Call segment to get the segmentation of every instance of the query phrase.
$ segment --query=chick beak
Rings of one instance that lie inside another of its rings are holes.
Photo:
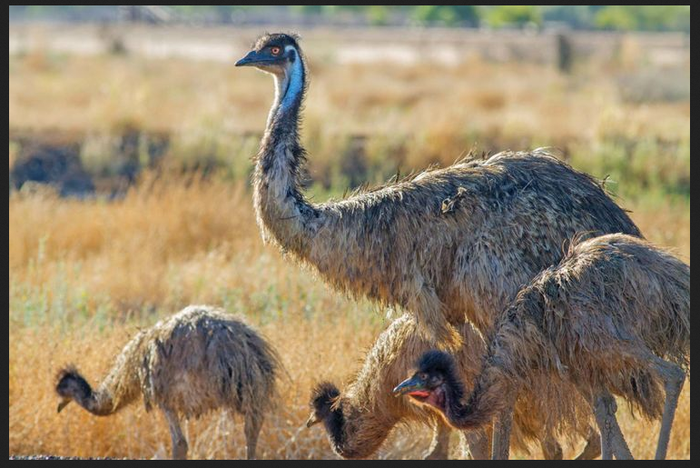
[[[72,401],[69,399],[64,399],[66,400],[62,400],[58,405],[57,409],[57,413],[60,413],[64,407],[70,403]]]
[[[316,416],[315,412],[312,412],[306,422],[306,427],[309,428],[316,424],[320,422],[320,419]]]
[[[397,397],[402,395],[409,394],[413,392],[422,391],[426,391],[424,384],[415,376],[405,380],[395,387],[392,392]]]

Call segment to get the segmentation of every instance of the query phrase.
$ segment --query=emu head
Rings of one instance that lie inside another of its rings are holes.
[[[335,405],[341,393],[334,384],[327,382],[322,382],[313,389],[310,401],[311,413],[306,423],[306,427],[310,427],[331,417],[335,409]]]
[[[69,403],[74,400],[84,400],[88,398],[92,392],[90,385],[87,382],[79,373],[75,367],[71,366],[67,366],[59,371],[56,378],[56,384],[55,391],[61,399],[56,412],[59,412]]]
[[[399,384],[392,390],[395,396],[409,395],[414,403],[430,405],[443,412],[445,411],[445,394],[449,389],[461,385],[455,376],[455,363],[451,355],[441,351],[432,350],[423,354],[417,363],[417,369],[413,375]]]
[[[251,66],[279,77],[289,76],[289,71],[295,61],[301,59],[300,50],[297,36],[281,33],[274,34],[265,34],[258,38],[252,49],[247,55],[236,62],[235,66]]]

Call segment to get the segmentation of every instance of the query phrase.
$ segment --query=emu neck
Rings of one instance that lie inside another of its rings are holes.
[[[306,83],[306,68],[302,58],[294,50],[294,61],[289,67],[282,80],[278,84],[278,88],[277,95],[279,104],[278,113],[284,113],[288,112],[294,114],[298,114],[304,95],[304,91]]]
[[[77,403],[86,410],[91,413],[98,416],[104,416],[109,415],[117,411],[112,398],[111,393],[104,389],[100,389],[96,392],[91,389],[86,395],[79,395],[74,398]]]
[[[119,411],[136,400],[140,392],[138,378],[135,372],[130,372],[129,365],[133,364],[133,360],[138,359],[138,353],[134,353],[136,348],[132,345],[141,343],[142,339],[137,342],[130,342],[117,360],[115,365],[96,390],[89,388],[87,394],[77,396],[76,401],[85,409],[91,413],[100,416],[110,415]],[[137,336],[144,337],[143,333]]]
[[[254,202],[258,223],[262,230],[264,240],[274,239],[283,249],[291,251],[301,257],[306,257],[319,215],[315,207],[306,201],[301,192],[301,171],[304,160],[304,150],[299,141],[298,129],[300,108],[303,101],[306,84],[306,70],[302,57],[293,51],[294,60],[283,75],[275,76],[276,92],[275,100],[269,114],[267,127],[256,162]]]
[[[283,114],[294,113],[298,113],[303,100],[306,77],[306,71],[302,60],[297,57],[295,61],[290,67],[288,71],[280,75],[273,75],[275,87],[275,99],[268,115],[266,130],[270,130],[272,126],[274,118]],[[297,126],[294,126],[293,131],[297,132]]]
[[[391,428],[399,421],[358,405],[345,397],[337,410],[332,411],[324,421],[324,424],[333,448],[336,453],[345,458],[365,458],[375,453],[388,435]]]
[[[476,421],[482,418],[478,418],[480,410],[479,406],[474,404],[474,402],[467,404],[463,404],[461,401],[461,396],[459,396],[453,392],[447,391],[445,398],[445,415],[452,426],[462,429],[467,429],[476,426]]]
[[[464,393],[460,385],[448,386],[445,393],[445,415],[452,426],[461,429],[477,428],[489,422],[505,406],[511,392],[506,385],[504,389],[503,375],[492,367],[488,367],[483,370],[466,404],[463,401]]]

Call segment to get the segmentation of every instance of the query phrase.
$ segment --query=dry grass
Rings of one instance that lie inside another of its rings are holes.
[[[530,63],[493,63],[474,57],[458,65],[389,63],[383,65],[355,63],[339,66],[319,58],[312,46],[305,51],[310,58],[312,81],[305,114],[309,124],[320,123],[330,133],[384,133],[390,131],[408,135],[433,122],[436,108],[460,132],[468,131],[529,139],[536,135],[548,140],[587,139],[596,136],[596,132],[620,133],[626,136],[663,136],[665,140],[682,138],[688,133],[689,100],[655,102],[645,106],[623,100],[627,88],[620,89],[615,72],[600,73],[599,64],[594,64],[571,77],[561,75],[554,68]],[[271,81],[253,70],[242,70],[225,63],[192,61],[182,58],[155,59],[136,56],[74,56],[36,50],[28,55],[10,57],[9,88],[9,108],[13,127],[38,129],[57,128],[92,131],[110,129],[129,121],[149,130],[189,130],[215,122],[231,130],[261,131],[273,93]],[[674,70],[680,80],[689,79],[689,69]],[[611,119],[621,113],[626,117],[611,127]],[[46,101],[53,104],[47,113]]]
[[[70,360],[78,364],[93,383],[106,373],[112,358],[139,326],[146,326],[189,303],[213,303],[246,315],[252,324],[259,326],[280,352],[292,380],[282,380],[282,410],[265,423],[259,454],[265,458],[334,458],[322,430],[301,428],[307,416],[307,398],[312,384],[323,377],[343,382],[358,365],[365,348],[371,344],[386,323],[382,313],[367,304],[356,304],[330,291],[302,269],[286,261],[274,248],[262,246],[253,217],[251,199],[242,186],[215,180],[190,179],[159,181],[147,177],[125,200],[113,203],[68,201],[39,196],[27,197],[13,196],[10,202],[10,311],[9,418],[11,454],[48,453],[64,455],[150,457],[169,453],[167,426],[158,413],[147,415],[139,405],[110,418],[95,418],[73,405],[58,416],[55,412],[57,401],[50,388],[55,370]],[[232,425],[227,416],[215,415],[188,424],[193,458],[239,458],[245,456],[241,424]],[[650,239],[668,245],[675,245],[681,255],[689,255],[689,215],[666,211],[661,224],[658,212],[634,216]],[[378,457],[418,457],[429,443],[428,431],[418,428],[416,436],[399,430]],[[680,404],[671,444],[671,458],[689,458],[689,383]],[[635,454],[651,457],[652,436],[659,427],[623,416],[621,421]],[[680,235],[667,238],[666,233],[675,230]]]
[[[93,416],[71,404],[60,414],[55,413],[58,402],[52,391],[53,377],[58,367],[68,361],[77,362],[91,381],[96,381],[107,372],[112,357],[136,330],[136,325],[112,324],[101,331],[93,323],[73,329],[29,328],[14,332],[10,345],[9,390],[10,400],[9,423],[9,451],[11,455],[44,453],[85,457],[106,456],[136,458],[169,457],[169,434],[166,422],[158,410],[148,414],[139,403],[118,414],[104,419]],[[324,368],[322,376],[341,381],[360,357],[362,348],[373,341],[380,327],[363,324],[359,327],[345,318],[334,322],[289,321],[282,326],[271,324],[260,328],[284,354],[284,361],[293,381],[282,380],[284,402],[279,413],[269,416],[263,427],[257,454],[262,459],[283,459],[335,458],[321,427],[308,429],[303,425],[309,413],[306,403],[311,386],[321,375],[315,370]],[[245,458],[245,444],[241,421],[225,413],[214,413],[186,423],[191,458]],[[620,423],[635,456],[639,458],[653,458],[659,424],[634,419],[621,404]],[[377,458],[418,458],[427,449],[430,438],[427,430],[419,427],[410,433],[403,429],[396,431],[378,454]],[[674,425],[668,458],[687,459],[690,455],[690,384],[686,383]],[[456,435],[454,435],[452,456],[458,456]],[[572,456],[577,449],[568,447],[565,456]],[[345,326],[354,333],[337,333]],[[534,448],[531,457],[540,457],[540,451]]]
[[[283,404],[263,427],[258,453],[262,458],[334,458],[322,429],[301,428],[308,414],[307,401],[312,384],[325,377],[343,383],[386,324],[383,310],[339,296],[272,248],[261,245],[246,181],[258,140],[244,132],[261,132],[273,94],[270,80],[253,71],[236,69],[230,64],[132,56],[69,56],[39,50],[9,57],[9,128],[45,133],[56,129],[86,136],[81,158],[91,171],[109,163],[109,139],[127,127],[171,133],[170,157],[186,166],[202,156],[220,158],[229,178],[145,174],[123,200],[112,202],[56,199],[49,194],[12,195],[9,204],[10,337],[9,354],[9,454],[51,453],[61,455],[149,457],[168,454],[169,440],[166,423],[158,413],[146,414],[138,404],[110,418],[95,418],[72,404],[58,416],[51,382],[58,366],[75,361],[93,383],[106,373],[112,358],[135,331],[191,303],[210,303],[244,315],[264,332],[279,351],[292,379],[281,381]],[[635,74],[634,66],[582,65],[573,76],[564,76],[549,67],[525,63],[492,64],[475,55],[460,65],[430,64],[334,64],[332,50],[319,40],[309,43],[312,78],[303,135],[310,154],[310,169],[318,199],[344,191],[351,176],[380,183],[400,167],[402,174],[434,162],[449,164],[476,144],[480,150],[519,149],[544,145],[561,147],[574,165],[602,178],[610,173],[622,201],[649,240],[675,249],[680,257],[690,262],[689,172],[690,156],[690,101],[628,101],[617,77],[618,71]],[[191,454],[195,458],[243,458],[243,427],[218,414],[188,424]],[[388,458],[418,458],[429,444],[429,431],[418,428],[415,434],[397,430],[377,456]],[[634,420],[622,409],[621,424],[635,455],[651,458],[659,425]],[[690,458],[690,387],[687,383],[679,406],[668,457]],[[350,150],[352,137],[366,137],[363,174],[342,172],[358,157]],[[18,146],[10,142],[10,167],[17,156]]]
[[[554,145],[568,152],[576,150],[586,157],[594,147],[606,144],[622,145],[642,139],[648,142],[675,143],[689,140],[689,101],[628,102],[623,99],[627,88],[620,88],[614,71],[601,73],[599,63],[584,67],[574,76],[564,76],[551,67],[528,63],[493,64],[475,56],[460,64],[350,64],[339,66],[323,59],[310,47],[311,84],[305,112],[305,142],[311,153],[311,174],[322,178],[325,170],[343,157],[347,135],[363,135],[373,142],[373,169],[381,169],[385,178],[400,165],[403,171],[421,168],[433,162],[449,164],[474,146],[490,151]],[[208,145],[233,153],[226,143],[234,135],[262,131],[273,92],[271,80],[252,70],[235,69],[231,64],[193,61],[179,58],[157,59],[134,56],[105,56],[83,57],[37,51],[24,56],[11,56],[9,78],[10,128],[35,131],[60,130],[94,135],[115,133],[128,126],[148,131],[173,132],[171,152],[191,158],[201,157]],[[689,71],[683,68],[675,74],[689,81]],[[223,158],[239,158],[234,153]]]

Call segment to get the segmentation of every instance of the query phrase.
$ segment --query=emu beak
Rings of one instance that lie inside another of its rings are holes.
[[[421,380],[415,376],[405,380],[395,387],[392,392],[397,397],[402,395],[421,392],[426,394],[426,390]]]
[[[312,413],[309,417],[306,422],[306,427],[309,428],[316,424],[320,422],[315,413],[316,412],[312,412]]]
[[[235,65],[236,67],[245,66],[250,66],[255,65],[261,62],[266,61],[260,57],[257,51],[251,51],[245,56],[236,62]]]
[[[69,399],[68,399],[61,401],[58,405],[57,409],[57,413],[60,413],[65,406],[67,405],[72,401]]]

